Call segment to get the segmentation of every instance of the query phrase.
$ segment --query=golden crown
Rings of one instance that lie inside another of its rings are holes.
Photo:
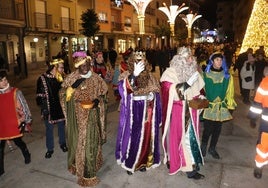
[[[141,51],[135,51],[137,52],[133,52],[133,56],[135,60],[139,60],[147,58],[146,57],[146,53]]]

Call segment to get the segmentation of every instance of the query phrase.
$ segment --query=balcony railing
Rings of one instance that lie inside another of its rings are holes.
[[[62,30],[69,31],[74,31],[74,19],[69,18],[65,17],[62,17],[61,20]]]
[[[52,29],[52,15],[47,15],[49,14],[35,12],[34,15],[35,13],[35,25],[37,28]]]
[[[111,25],[112,31],[123,31],[123,24],[119,22],[111,22]]]
[[[25,20],[24,7],[24,3],[16,2],[14,1],[16,0],[9,0],[3,1],[4,0],[0,1],[0,18],[7,19],[18,20],[22,21]]]

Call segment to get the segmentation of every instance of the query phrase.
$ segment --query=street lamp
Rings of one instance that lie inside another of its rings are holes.
[[[178,14],[185,10],[189,8],[190,7],[185,7],[184,8],[185,4],[184,2],[181,6],[176,5],[172,5],[172,1],[171,0],[171,4],[168,9],[168,7],[167,7],[165,3],[163,3],[164,6],[163,7],[159,7],[158,9],[165,13],[168,18],[168,23],[169,21],[172,36],[174,36],[174,32],[175,20]]]
[[[188,32],[188,42],[192,41],[191,40],[191,34],[192,36],[191,32],[191,29],[194,22],[201,17],[202,17],[202,15],[198,15],[195,13],[194,15],[192,12],[186,15],[180,15],[183,20],[185,21]]]
[[[145,18],[145,12],[146,8],[148,5],[152,0],[128,0],[128,2],[132,4],[137,12],[138,16],[137,16],[139,23],[139,34],[145,34],[144,22]]]

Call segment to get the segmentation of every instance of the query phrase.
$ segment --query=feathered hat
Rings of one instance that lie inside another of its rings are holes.
[[[72,56],[74,60],[74,67],[77,68],[81,65],[85,63],[87,60],[91,60],[91,57],[90,56],[86,56],[88,55],[84,52],[75,52]]]
[[[221,68],[222,67],[224,71],[224,74],[225,78],[229,78],[230,76],[227,64],[226,65],[226,60],[224,56],[221,52],[216,52],[212,54],[209,59],[209,62],[205,70],[205,72],[210,72],[211,68],[213,64],[214,59],[218,58],[222,58],[222,64]]]

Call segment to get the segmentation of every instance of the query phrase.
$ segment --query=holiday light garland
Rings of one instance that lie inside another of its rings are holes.
[[[247,27],[241,48],[240,53],[244,52],[249,48],[253,48],[254,51],[258,49],[260,45],[261,46],[264,46],[265,50],[265,53],[268,54],[268,1],[266,0],[255,0],[255,1],[249,21]]]

